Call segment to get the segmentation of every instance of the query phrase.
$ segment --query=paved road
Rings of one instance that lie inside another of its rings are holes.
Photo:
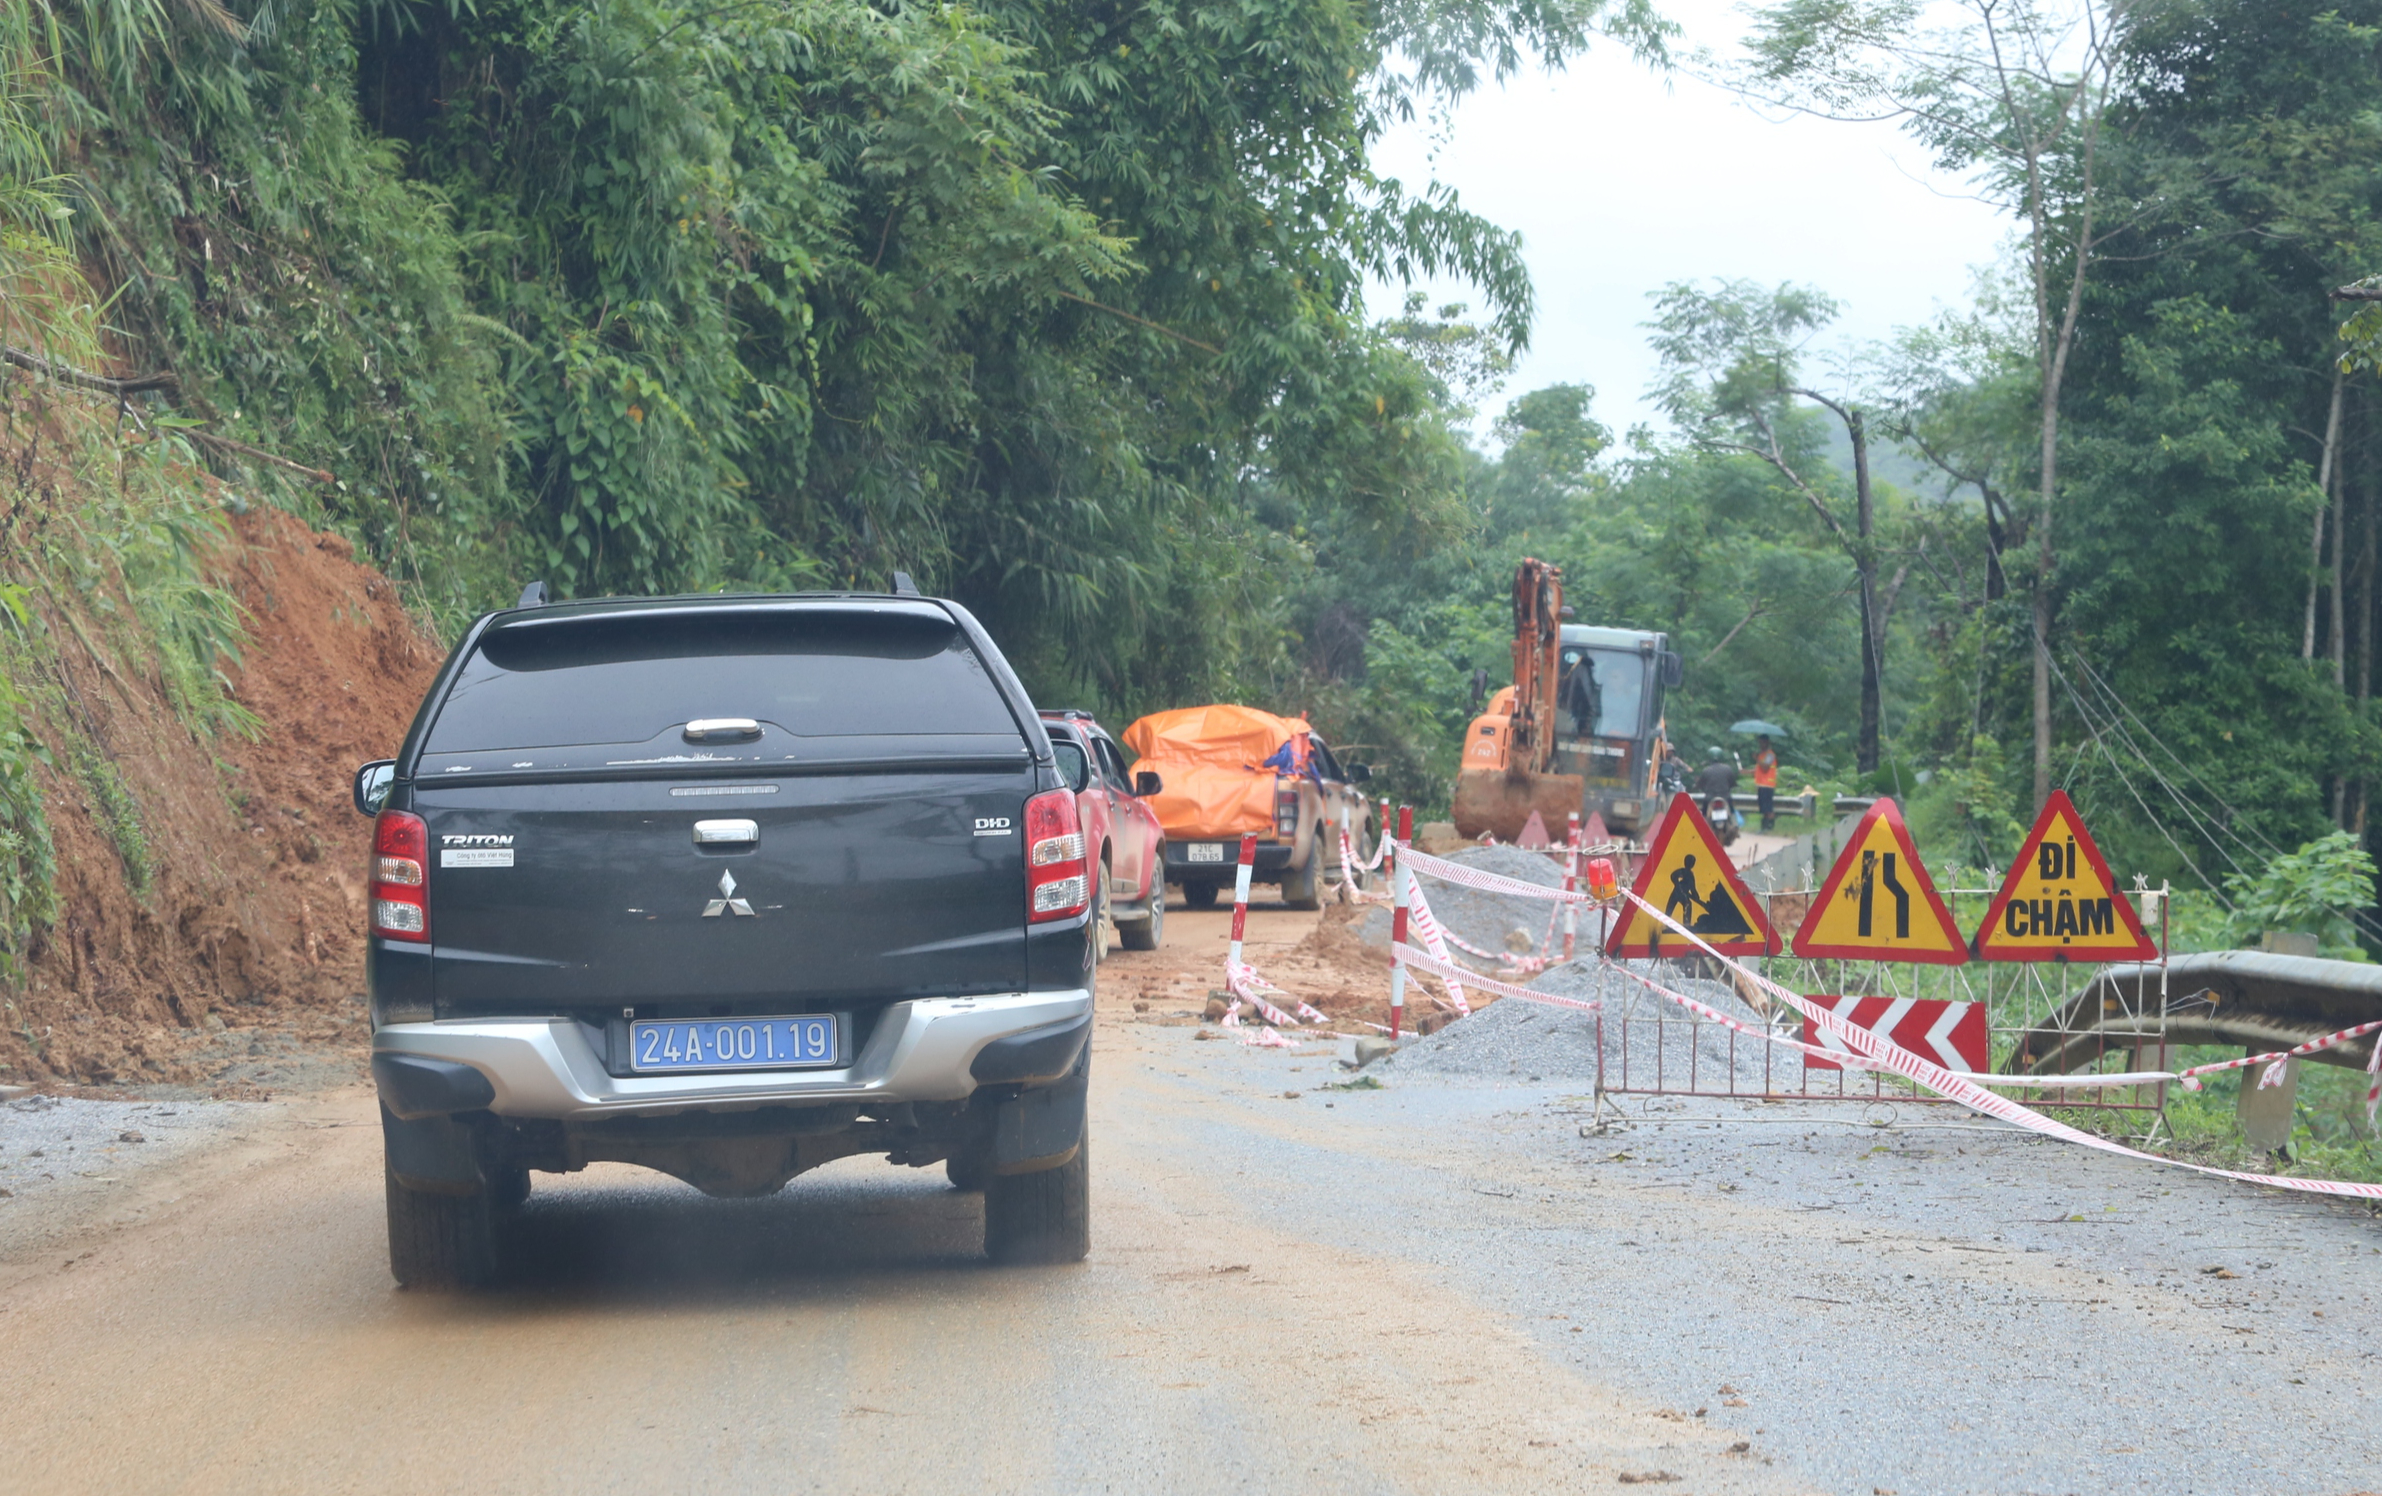
[[[1751,1107],[1720,1124],[1672,1111],[1583,1137],[1582,1102],[1554,1088],[1399,1084],[1383,1092],[1328,1092],[1329,1058],[1200,1041],[1171,1014],[1201,993],[1224,917],[1174,912],[1168,952],[1115,958],[1095,1049],[1095,1255],[1079,1269],[992,1270],[979,1260],[980,1204],[925,1173],[847,1159],[762,1202],[721,1202],[624,1167],[541,1181],[526,1217],[520,1282],[479,1298],[399,1293],[385,1276],[373,1105],[360,1088],[251,1111],[221,1144],[118,1179],[115,1195],[0,1200],[0,1490],[73,1490],[1606,1491],[1625,1475],[1674,1474],[1666,1492],[2354,1491],[2382,1470],[2371,1386],[2382,1229],[2371,1218],[2059,1150],[1997,1132],[1871,1131]],[[1259,913],[1256,941],[1294,939],[1307,921]],[[27,1206],[74,1217],[27,1228]]]

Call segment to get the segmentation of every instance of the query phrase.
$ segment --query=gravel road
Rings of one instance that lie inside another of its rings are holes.
[[[1167,951],[1111,958],[1094,1056],[1095,1249],[1080,1269],[991,1270],[976,1257],[981,1205],[925,1173],[847,1159],[764,1201],[712,1202],[669,1180],[613,1166],[537,1182],[511,1287],[475,1298],[397,1292],[384,1273],[373,1103],[360,1087],[242,1109],[212,1145],[125,1170],[99,1199],[0,1198],[0,1396],[11,1409],[2,1488],[1055,1491],[1601,1491],[1657,1473],[1666,1492],[2352,1492],[2376,1487],[2382,1452],[2372,1398],[2382,1225],[2366,1213],[2091,1155],[1917,1105],[1870,1129],[1857,1107],[1661,1103],[1601,1119],[1577,1082],[1396,1069],[1354,1091],[1328,1043],[1280,1052],[1206,1041],[1180,1000],[1222,956],[1223,914],[1170,913]],[[1252,943],[1287,948],[1313,920],[1260,908]],[[48,1233],[7,1235],[11,1210],[53,1213]],[[19,1113],[0,1107],[0,1161],[19,1148]]]

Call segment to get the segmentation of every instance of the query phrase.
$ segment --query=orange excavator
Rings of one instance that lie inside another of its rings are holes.
[[[1454,826],[1467,839],[1489,833],[1504,841],[1519,841],[1534,810],[1552,838],[1563,837],[1567,814],[1601,815],[1608,829],[1627,834],[1647,830],[1667,799],[1665,692],[1681,684],[1681,661],[1662,632],[1566,622],[1560,569],[1528,558],[1518,566],[1514,582],[1514,684],[1497,692],[1466,731],[1452,805]]]
[[[1582,775],[1555,772],[1557,696],[1561,681],[1563,594],[1560,568],[1531,557],[1518,565],[1513,586],[1513,685],[1499,690],[1467,730],[1452,802],[1452,818],[1458,834],[1471,839],[1487,832],[1508,843],[1519,839],[1534,809],[1554,836],[1562,836],[1566,815],[1582,811],[1586,786]]]

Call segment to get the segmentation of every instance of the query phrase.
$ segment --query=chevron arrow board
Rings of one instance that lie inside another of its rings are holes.
[[[1989,1068],[1989,1045],[1986,1009],[1983,1003],[1816,994],[1809,1000],[1929,1061],[1959,1073],[1982,1073]],[[1802,1027],[1802,1040],[1841,1053],[1849,1053],[1845,1045],[1806,1017]],[[1805,1062],[1808,1069],[1843,1069],[1841,1064],[1808,1055]]]

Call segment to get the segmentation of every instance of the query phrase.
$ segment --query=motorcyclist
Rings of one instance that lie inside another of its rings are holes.
[[[1698,800],[1708,801],[1715,796],[1733,795],[1740,771],[1718,746],[1708,749],[1709,760],[1696,774],[1693,783]]]

